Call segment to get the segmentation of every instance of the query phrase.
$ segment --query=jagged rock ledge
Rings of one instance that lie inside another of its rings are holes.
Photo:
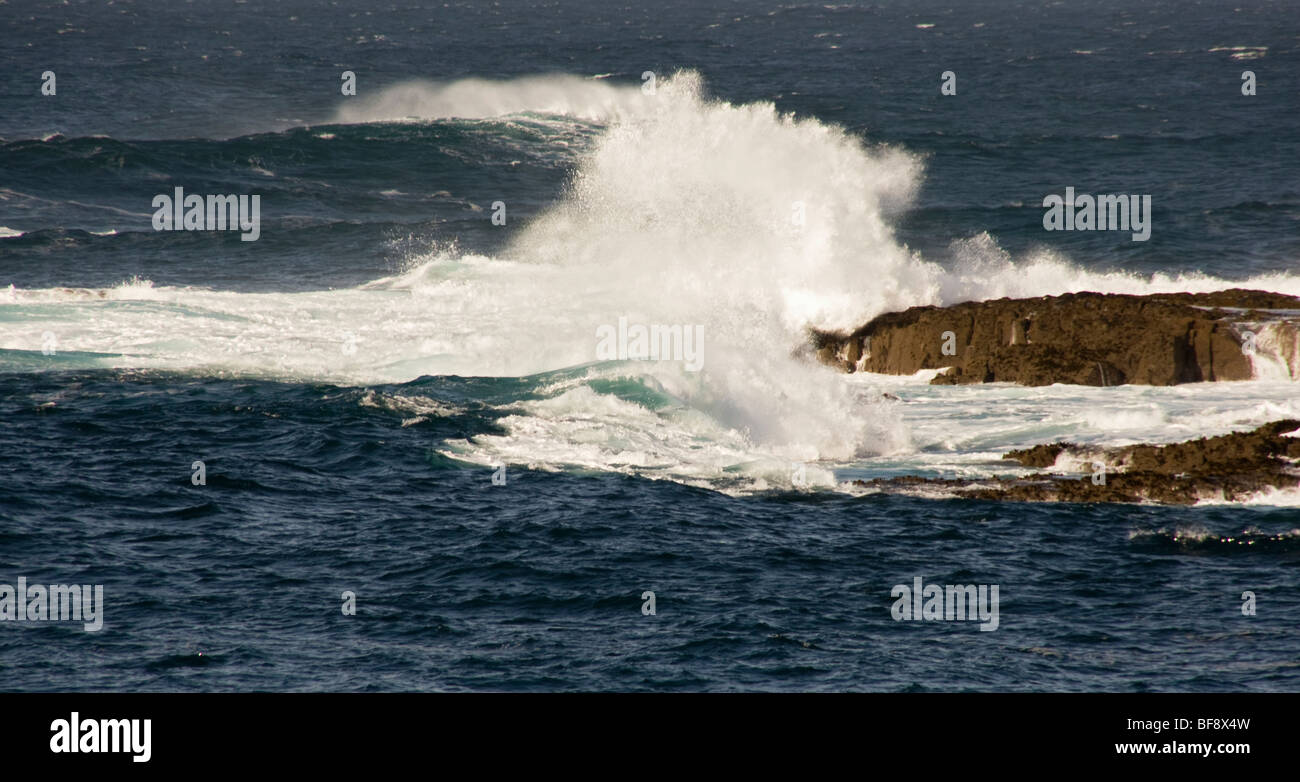
[[[1266,354],[1294,379],[1300,379],[1300,298],[1257,290],[1234,289],[1220,292],[1135,295],[1081,293],[1023,299],[1006,298],[941,307],[923,306],[878,316],[850,334],[815,331],[810,335],[819,360],[849,372],[862,371],[890,374],[911,374],[923,369],[947,369],[932,380],[933,385],[1009,382],[1038,387],[1055,383],[1103,386],[1127,384],[1166,385],[1204,381],[1247,380],[1254,377],[1253,354]]]
[[[1272,490],[1293,491],[1300,488],[1300,420],[1287,419],[1266,424],[1253,430],[1165,445],[1137,445],[1109,448],[1092,447],[1063,442],[1008,452],[1002,457],[1030,468],[1052,468],[1058,472],[1025,477],[970,480],[931,479],[912,476],[853,482],[858,486],[902,493],[937,490],[966,498],[1017,501],[1101,502],[1189,505],[1205,500],[1239,502]],[[1096,480],[1098,463],[1105,466],[1104,479]],[[1074,474],[1061,475],[1063,469]]]

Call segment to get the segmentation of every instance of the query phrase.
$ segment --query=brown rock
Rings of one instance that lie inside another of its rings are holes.
[[[1300,332],[1300,298],[1260,291],[1236,289],[1202,294],[1154,294],[1142,296],[1084,293],[1047,297],[968,302],[947,307],[924,306],[881,315],[850,334],[814,332],[811,339],[821,361],[838,367],[890,374],[911,374],[921,369],[950,368],[933,379],[934,384],[1012,382],[1033,386],[1061,383],[1104,386],[1125,384],[1168,385],[1189,382],[1251,379],[1253,366],[1243,346],[1242,333],[1264,321],[1282,324],[1292,339]]]
[[[1267,488],[1294,489],[1300,486],[1300,437],[1284,436],[1300,428],[1300,420],[1285,420],[1268,423],[1254,430],[1166,445],[1137,445],[1105,449],[1066,443],[1040,445],[1006,454],[1002,457],[1032,468],[1050,468],[1062,452],[1070,452],[1086,465],[1100,461],[1108,467],[1104,482],[1095,482],[1090,472],[1070,476],[1040,475],[1024,478],[996,478],[982,481],[929,479],[914,476],[854,482],[859,485],[897,491],[913,490],[920,486],[944,488],[964,497],[988,500],[1192,504],[1204,498],[1221,498],[1231,501],[1242,501]]]

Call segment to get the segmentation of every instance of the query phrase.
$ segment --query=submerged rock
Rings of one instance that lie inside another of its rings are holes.
[[[1300,378],[1300,298],[1261,291],[1235,289],[1217,292],[1137,295],[1081,293],[1023,299],[1006,298],[941,307],[926,306],[880,315],[850,334],[813,332],[813,346],[820,361],[846,370],[909,375],[923,369],[945,369],[931,381],[934,385],[1009,382],[1035,386],[1057,383],[1103,386],[1127,384],[1168,385],[1191,382],[1251,379],[1254,375],[1253,355],[1265,348],[1292,378]]]
[[[1300,488],[1300,420],[1287,419],[1266,424],[1253,430],[1165,445],[1138,445],[1104,448],[1061,442],[1008,452],[1003,458],[1031,468],[1053,468],[1059,472],[1023,477],[976,480],[928,479],[914,476],[853,482],[859,486],[899,492],[940,491],[967,498],[1021,501],[1098,502],[1148,502],[1186,505],[1205,500],[1239,502],[1271,490],[1293,491]],[[1061,475],[1062,469],[1070,469],[1073,474]]]

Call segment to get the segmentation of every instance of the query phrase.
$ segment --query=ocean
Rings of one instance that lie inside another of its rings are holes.
[[[1257,356],[1255,381],[1168,386],[929,386],[930,376],[841,375],[807,357],[808,329],[852,329],[877,315],[918,305],[1087,291],[1139,293],[1250,287],[1300,296],[1300,8],[1289,2],[885,2],[820,4],[679,0],[623,7],[593,2],[130,2],[66,4],[20,0],[0,6],[0,470],[0,584],[102,584],[102,628],[52,621],[0,621],[0,690],[17,691],[1297,691],[1300,682],[1300,491],[1184,506],[986,502],[926,491],[878,493],[852,481],[906,475],[952,478],[1028,474],[1000,459],[1007,450],[1062,440],[1101,445],[1183,441],[1300,417],[1300,387],[1276,356]],[[1066,192],[1151,195],[1149,240],[1121,231],[1045,232],[1043,198]],[[996,586],[996,622],[898,619],[900,586]],[[256,229],[178,230],[158,198],[257,196]],[[600,337],[652,324],[698,336],[692,354],[654,362],[600,350]]]

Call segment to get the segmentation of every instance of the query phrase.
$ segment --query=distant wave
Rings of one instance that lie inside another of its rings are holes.
[[[384,88],[374,95],[349,99],[338,108],[334,121],[341,124],[460,118],[486,118],[525,113],[564,115],[591,120],[606,121],[649,110],[653,105],[653,96],[644,94],[638,86],[627,86],[571,75],[558,74],[523,77],[509,80],[463,79],[451,82],[411,81]]]
[[[1269,552],[1274,553],[1292,553],[1300,551],[1300,528],[1285,532],[1269,533],[1251,527],[1235,534],[1221,534],[1212,532],[1199,525],[1172,529],[1141,529],[1130,532],[1130,541],[1134,543],[1179,552],[1191,550],[1200,553],[1213,553],[1224,554]]]

